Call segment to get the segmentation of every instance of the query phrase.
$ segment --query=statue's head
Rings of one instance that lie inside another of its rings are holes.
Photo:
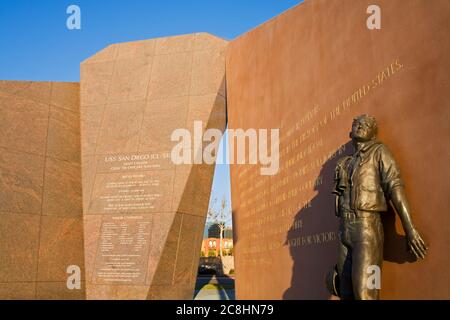
[[[351,139],[357,142],[365,142],[370,141],[376,139],[378,131],[377,123],[375,118],[371,116],[365,114],[358,117],[354,119],[350,136]]]

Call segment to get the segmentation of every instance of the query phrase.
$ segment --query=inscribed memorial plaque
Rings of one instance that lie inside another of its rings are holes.
[[[186,129],[193,136],[194,121],[201,121],[203,129],[215,128],[224,131],[226,122],[225,75],[225,50],[228,42],[207,34],[195,34],[111,45],[81,64],[81,133],[83,181],[83,207],[86,239],[85,244],[87,291],[87,299],[189,299],[193,297],[203,227],[205,222],[214,171],[214,165],[198,164],[175,165],[171,159],[171,150],[177,143],[170,140],[175,129]]]

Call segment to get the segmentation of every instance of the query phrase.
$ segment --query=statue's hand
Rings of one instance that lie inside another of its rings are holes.
[[[424,259],[427,253],[428,248],[424,241],[421,237],[417,230],[413,229],[407,234],[407,246],[409,251],[413,253],[416,257],[418,259]]]

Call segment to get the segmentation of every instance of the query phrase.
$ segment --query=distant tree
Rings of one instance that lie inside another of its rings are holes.
[[[228,203],[226,197],[224,196],[221,201],[219,208],[216,207],[217,202],[217,198],[214,198],[214,199],[208,210],[208,219],[218,225],[220,229],[220,236],[219,247],[220,257],[223,257],[223,253],[222,246],[223,236],[225,228],[225,224],[230,215],[229,211],[225,210],[228,208]]]
[[[215,257],[216,255],[216,251],[214,250],[209,250],[208,255],[208,257]]]

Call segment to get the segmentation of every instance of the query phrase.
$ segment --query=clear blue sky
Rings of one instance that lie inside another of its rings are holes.
[[[208,32],[226,39],[231,40],[303,1],[300,0],[135,0],[84,0],[80,1],[50,0],[0,0],[0,80],[69,81],[79,81],[79,63],[108,45],[114,43],[147,39],[157,37],[198,32]],[[230,201],[229,166],[218,164],[214,180],[212,199],[216,197],[220,200],[225,196]],[[81,30],[67,30],[66,25],[67,15],[66,10],[71,3],[81,7]]]
[[[208,32],[230,40],[242,34],[300,2],[299,0],[123,0],[84,0],[80,1],[50,0],[0,0],[0,78],[4,80],[32,80],[79,81],[79,63],[111,43],[148,39],[156,37],[199,32]],[[82,30],[67,30],[66,25],[66,8],[72,4],[77,4],[81,9]]]

